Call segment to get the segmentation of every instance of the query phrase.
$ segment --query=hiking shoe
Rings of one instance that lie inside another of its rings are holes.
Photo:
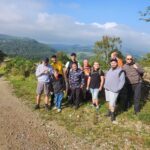
[[[61,110],[62,109],[57,109],[57,113],[58,111],[60,114]]]
[[[74,108],[76,111],[79,107],[80,106],[74,106]]]
[[[115,121],[115,116],[114,112],[111,112],[111,120],[112,122]]]
[[[45,110],[48,111],[50,110],[50,108],[48,104],[45,104]]]
[[[54,108],[53,106],[53,110],[56,110],[57,109],[56,105]]]
[[[40,109],[40,108],[39,104],[36,104],[34,108],[36,111],[36,109]]]
[[[110,117],[111,115],[111,113],[109,109],[108,111],[105,115],[105,117]]]

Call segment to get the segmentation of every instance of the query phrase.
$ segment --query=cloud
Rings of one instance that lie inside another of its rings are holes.
[[[89,45],[94,44],[95,41],[100,40],[103,35],[117,36],[121,37],[123,43],[123,47],[128,47],[134,50],[140,50],[150,51],[150,34],[136,31],[126,25],[119,24],[116,22],[105,22],[107,23],[93,22],[85,23],[77,20],[70,16],[60,14],[48,13],[45,8],[48,5],[45,0],[39,0],[38,2],[35,0],[31,0],[21,1],[17,3],[17,0],[1,0],[0,5],[1,12],[0,15],[0,33],[20,36],[24,36],[34,38],[40,41],[50,43],[55,43],[76,44]]]
[[[110,29],[117,27],[119,25],[117,23],[113,22],[109,22],[104,24],[100,24],[100,23],[95,22],[90,24],[98,28],[107,29],[105,30]]]

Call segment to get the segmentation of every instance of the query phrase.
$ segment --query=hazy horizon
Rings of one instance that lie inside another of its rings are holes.
[[[93,45],[96,41],[101,39],[103,35],[116,36],[120,37],[123,42],[122,45],[128,48],[139,51],[148,52],[150,51],[150,24],[146,22],[139,20],[140,16],[139,11],[143,11],[149,4],[147,1],[133,0],[131,1],[129,0],[121,2],[119,0],[109,1],[110,0],[102,1],[97,1],[99,0],[91,1],[79,0],[75,1],[71,0],[62,0],[61,2],[57,0],[25,0],[27,1],[19,0],[1,0],[0,5],[1,12],[0,17],[0,33],[15,36],[25,37],[34,39],[41,42],[50,44],[85,45]]]

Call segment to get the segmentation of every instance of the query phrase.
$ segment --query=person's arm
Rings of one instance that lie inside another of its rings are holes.
[[[85,80],[84,82],[84,73],[82,71],[81,76],[81,88],[83,88],[84,84]]]
[[[104,76],[102,76],[104,75],[100,76],[100,84],[99,91],[101,91],[103,87],[104,83]]]
[[[67,81],[67,75],[69,64],[69,62],[67,62],[63,70],[65,81]]]
[[[122,71],[119,77],[120,82],[119,80],[118,91],[120,91],[122,89],[125,83],[125,75],[124,71]]]
[[[43,69],[42,71],[40,66],[38,66],[36,70],[36,74],[35,72],[36,77],[39,77],[43,75],[44,74]]]
[[[134,64],[133,67],[137,70],[139,74],[143,74],[144,72],[143,68],[141,68],[138,64]]]
[[[89,76],[87,81],[87,85],[86,89],[89,90],[89,86],[91,81],[91,77]]]

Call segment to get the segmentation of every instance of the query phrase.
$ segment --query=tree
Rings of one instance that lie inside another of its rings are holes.
[[[143,20],[147,22],[150,22],[150,6],[146,7],[145,11],[141,12],[140,10],[140,13],[141,17],[140,20]]]
[[[141,59],[140,63],[145,67],[149,67],[150,65],[150,53],[148,53]]]
[[[68,60],[69,62],[69,59],[66,53],[62,51],[60,51],[56,53],[56,55],[59,61],[61,61],[64,65]]]
[[[121,48],[121,44],[122,42],[120,38],[118,37],[114,37],[104,36],[103,35],[102,40],[96,42],[94,47],[94,51],[96,55],[97,59],[98,59],[105,62],[107,64],[108,64],[110,52],[114,50],[120,50]]]

